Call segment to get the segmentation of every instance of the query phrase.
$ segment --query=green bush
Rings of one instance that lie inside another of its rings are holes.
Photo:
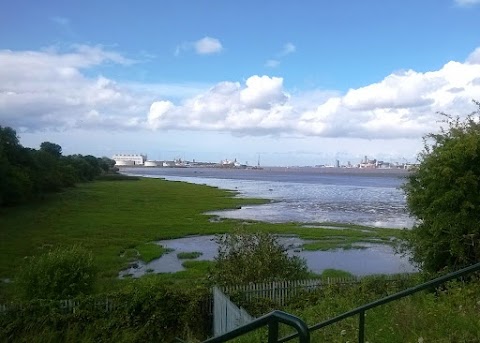
[[[58,248],[39,256],[34,256],[26,258],[25,262],[20,271],[16,279],[21,296],[25,299],[65,299],[72,298],[79,295],[91,293],[93,289],[96,278],[96,268],[94,264],[93,257],[91,253],[78,246],[74,246],[69,248]]]
[[[159,281],[154,278],[145,277],[141,279],[131,280],[120,292],[75,298],[75,310],[61,306],[62,302],[51,300],[34,300],[19,305],[10,304],[4,315],[0,315],[0,342],[162,342],[173,342],[176,336],[193,341],[204,340],[210,333],[211,327],[210,306],[210,292],[208,288],[199,286],[184,287]]]
[[[419,156],[420,163],[416,171],[410,174],[404,187],[407,198],[407,204],[410,214],[418,219],[413,229],[406,231],[406,243],[403,249],[412,253],[412,259],[426,272],[438,272],[444,270],[455,270],[475,263],[480,260],[480,107],[480,103],[476,102],[478,110],[463,120],[446,115],[445,123],[447,127],[437,134],[426,135],[424,149]]]
[[[268,233],[249,233],[237,230],[236,232],[219,236],[216,239],[219,247],[216,262],[210,272],[209,277],[213,283],[221,285],[231,285],[242,284],[252,282],[261,282],[279,280],[289,280],[307,278],[308,272],[305,260],[295,256],[288,256],[286,249],[277,242],[276,237]]]

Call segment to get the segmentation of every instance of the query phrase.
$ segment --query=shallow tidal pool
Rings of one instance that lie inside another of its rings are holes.
[[[391,274],[416,272],[416,268],[409,263],[408,258],[395,253],[392,247],[384,244],[362,243],[357,244],[363,249],[337,249],[325,251],[307,251],[302,249],[302,245],[308,242],[295,236],[279,236],[277,241],[287,249],[288,254],[305,258],[308,267],[312,272],[319,273],[326,269],[340,269],[357,276],[376,274]],[[172,273],[185,270],[182,264],[186,260],[177,258],[177,253],[199,252],[203,254],[194,260],[214,260],[217,254],[218,246],[213,235],[205,236],[191,236],[175,239],[154,242],[172,250],[161,257],[148,263],[140,261],[135,262],[130,268],[123,270],[119,273],[120,279],[127,276],[140,277],[148,273]]]

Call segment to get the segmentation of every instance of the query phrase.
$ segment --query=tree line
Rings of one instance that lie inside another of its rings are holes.
[[[62,146],[49,142],[43,142],[38,150],[24,147],[20,144],[18,135],[14,129],[0,126],[0,206],[10,206],[27,202],[51,192],[57,192],[67,187],[72,187],[77,183],[91,181],[100,175],[114,171],[115,161],[105,157],[100,158],[90,155],[62,155]]]

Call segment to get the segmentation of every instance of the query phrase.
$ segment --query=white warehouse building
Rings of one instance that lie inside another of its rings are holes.
[[[116,162],[115,166],[127,166],[140,165],[144,165],[145,161],[147,160],[147,156],[146,155],[136,154],[116,154],[111,158]]]

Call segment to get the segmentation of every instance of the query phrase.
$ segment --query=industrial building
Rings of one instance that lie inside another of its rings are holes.
[[[138,154],[116,154],[111,158],[116,162],[115,166],[127,166],[144,165],[146,160],[147,160],[147,156],[146,155]]]

